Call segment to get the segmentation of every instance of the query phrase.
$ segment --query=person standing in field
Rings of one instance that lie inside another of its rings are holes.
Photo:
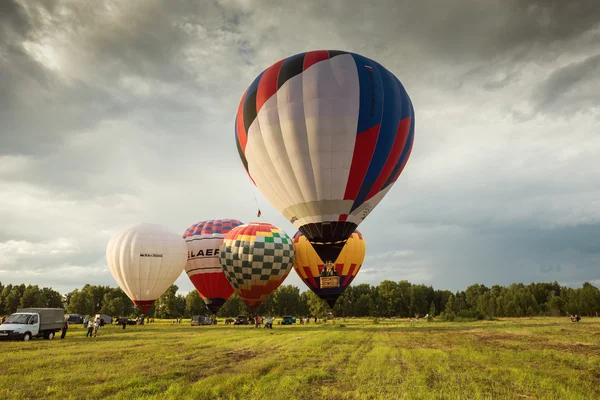
[[[100,318],[96,318],[96,320],[93,325],[94,332],[93,330],[94,337],[98,336],[97,335],[98,330],[100,325]]]
[[[65,338],[68,327],[69,326],[68,321],[66,318],[63,322],[62,332],[61,335],[61,339],[63,339]]]
[[[86,335],[86,337],[92,337],[93,332],[94,328],[94,325],[92,320],[90,319],[87,324],[88,329]]]

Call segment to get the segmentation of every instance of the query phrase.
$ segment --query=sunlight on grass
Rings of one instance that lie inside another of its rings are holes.
[[[420,322],[411,326],[406,321],[345,318],[318,324],[286,326],[275,326],[273,331],[246,326],[197,326],[160,321],[144,326],[130,326],[125,330],[112,326],[103,327],[96,338],[85,338],[85,329],[72,325],[65,340],[35,340],[28,342],[2,342],[0,385],[0,399],[42,398],[66,399],[70,398],[227,399],[474,399],[588,399],[600,397],[600,319],[589,318],[577,324],[556,318],[506,319],[495,321],[465,322]]]

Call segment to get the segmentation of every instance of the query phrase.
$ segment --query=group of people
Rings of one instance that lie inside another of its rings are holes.
[[[264,328],[267,328],[272,329],[273,325],[274,318],[270,317],[262,318],[258,316],[255,316],[254,319],[255,324],[255,328],[259,328],[259,326],[263,323],[265,324]]]
[[[326,265],[323,269],[320,276],[338,276],[339,274],[337,270],[333,264],[328,268]]]
[[[86,337],[92,337],[92,333],[94,338],[95,337],[96,337],[99,328],[104,327],[105,323],[103,318],[98,317],[94,320],[91,318],[86,317],[86,320],[84,320],[84,326],[87,326],[88,330],[86,334]]]

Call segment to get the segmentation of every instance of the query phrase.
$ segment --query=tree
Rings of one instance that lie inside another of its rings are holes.
[[[20,308],[36,307],[40,307],[44,306],[42,297],[38,285],[28,285],[20,299]]]
[[[19,287],[16,286],[12,288],[12,289],[6,298],[6,302],[5,309],[7,314],[10,314],[16,312],[20,305],[20,301],[22,294]]]
[[[563,314],[564,306],[564,300],[559,296],[555,295],[555,291],[551,291],[548,297],[547,306],[548,310],[552,313],[550,314],[554,316],[559,316]]]
[[[410,295],[409,314],[417,316],[426,314],[428,310],[428,288],[424,285],[411,285],[409,291]]]
[[[235,292],[224,304],[221,308],[217,314],[218,317],[234,317],[240,315],[245,315],[246,313],[245,306],[243,302],[239,296]]]
[[[316,295],[313,291],[308,291],[308,302],[309,310],[312,316],[315,316],[319,318],[323,317],[328,314],[330,309],[327,303]]]
[[[68,312],[72,314],[90,315],[94,315],[96,310],[95,311],[94,299],[90,296],[88,292],[80,291],[76,288],[72,293],[68,307]]]
[[[436,313],[436,308],[434,302],[431,302],[430,304],[429,313],[428,313],[430,317],[435,317]]]
[[[0,293],[0,315],[8,314],[12,312],[9,310],[8,297],[12,291],[13,287],[10,283],[8,285],[4,287],[2,291]]]
[[[156,309],[155,313],[158,318],[174,318],[178,317],[182,315],[181,311],[178,306],[178,302],[177,295],[178,285],[172,284],[155,302]]]
[[[280,316],[289,315],[299,315],[301,307],[300,297],[300,293],[299,288],[291,285],[280,286],[274,293],[275,307],[275,314]]]
[[[447,301],[445,306],[444,317],[450,321],[454,320],[455,316],[454,309],[455,311],[454,300],[454,296],[452,295],[451,294]]]
[[[379,296],[381,297],[384,308],[382,311],[386,317],[390,317],[398,315],[406,315],[408,312],[408,302],[403,302],[401,307],[401,301],[404,300],[401,296],[399,287],[397,283],[389,280],[384,280],[379,285]]]
[[[186,296],[186,313],[188,316],[199,315],[210,315],[210,312],[204,301],[200,295],[197,290],[191,290]]]
[[[372,311],[375,304],[372,298],[367,293],[362,293],[356,302],[355,307],[355,316],[360,317],[366,317],[372,315]]]
[[[482,296],[490,290],[484,285],[474,284],[469,286],[468,286],[464,293],[465,293],[465,301],[468,308],[473,311],[477,310],[479,303],[478,301],[480,296]]]
[[[42,288],[40,293],[42,300],[43,307],[52,308],[62,308],[64,307],[61,294],[56,291],[50,288],[46,287]]]

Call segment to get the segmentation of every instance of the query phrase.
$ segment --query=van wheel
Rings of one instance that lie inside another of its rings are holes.
[[[23,341],[29,341],[31,338],[31,334],[28,332],[26,332],[23,337]]]
[[[54,332],[49,332],[47,335],[47,339],[50,340],[52,340],[54,338],[55,334]]]

